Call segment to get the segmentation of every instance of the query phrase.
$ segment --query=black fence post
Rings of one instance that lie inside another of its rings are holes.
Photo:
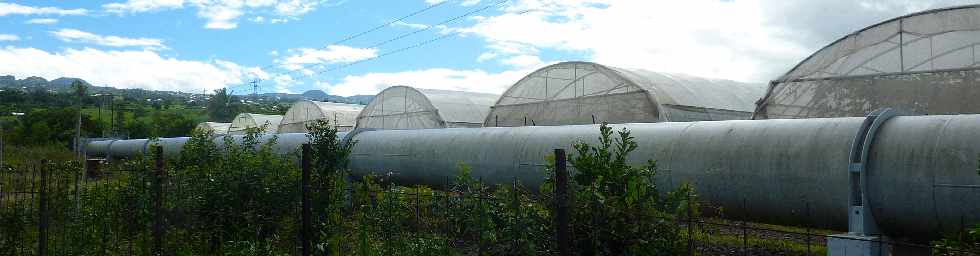
[[[806,225],[806,255],[808,256],[812,254],[811,247],[812,242],[811,241],[811,230],[810,226],[812,225],[811,220],[810,204],[808,200],[806,203]]]
[[[692,210],[691,193],[688,189],[686,194],[687,208],[687,222],[688,244],[688,255],[693,255],[694,247],[693,220]]]
[[[444,228],[446,236],[449,241],[450,247],[453,243],[454,237],[451,232],[452,216],[451,217],[452,207],[450,204],[450,197],[452,193],[452,189],[449,181],[449,177],[447,175],[445,179],[444,196],[444,213],[443,211]]]
[[[152,234],[153,238],[153,255],[163,255],[163,239],[165,235],[164,224],[163,195],[163,183],[165,182],[164,161],[162,151],[162,147],[156,145],[153,149],[155,164],[153,175],[153,193],[154,217]]]
[[[47,185],[48,171],[47,160],[43,160],[40,167],[41,174],[39,188],[39,204],[38,243],[38,255],[43,256],[47,255],[47,247],[49,219],[49,215],[47,207]]]
[[[478,227],[479,225],[478,244],[478,256],[482,256],[484,253],[484,236],[485,222],[484,199],[484,185],[482,175],[479,179],[478,197],[479,202],[478,206],[479,210],[479,222]]]
[[[748,253],[749,249],[748,244],[748,235],[746,225],[746,221],[745,223],[744,218],[748,217],[747,209],[746,205],[747,205],[746,201],[743,197],[743,202],[742,207],[743,221],[741,221],[742,241],[742,255],[749,255]]]
[[[519,194],[518,180],[516,176],[513,179],[513,205],[512,203],[514,217],[512,225],[513,239],[512,243],[513,251],[514,255],[518,255],[520,251],[520,221],[521,214],[520,207],[520,198]]]
[[[566,154],[564,149],[554,149],[555,169],[555,189],[556,211],[555,215],[556,225],[556,238],[558,247],[559,255],[566,256],[572,255],[571,244],[570,215],[569,177],[567,171]]]
[[[303,256],[307,256],[311,255],[312,243],[312,219],[311,221],[312,213],[311,178],[312,166],[312,149],[310,144],[303,144],[302,151],[302,158],[301,162],[302,168],[302,213],[301,243]]]

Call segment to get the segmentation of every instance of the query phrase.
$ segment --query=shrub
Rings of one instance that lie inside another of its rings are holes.
[[[599,144],[591,145],[582,142],[574,144],[574,152],[568,161],[578,171],[572,175],[575,204],[573,212],[575,243],[580,251],[586,254],[603,255],[643,254],[648,255],[673,255],[684,252],[679,223],[664,220],[678,216],[687,216],[688,212],[696,213],[697,205],[694,201],[696,197],[690,187],[685,185],[664,195],[660,194],[654,180],[657,170],[655,161],[648,161],[648,165],[641,167],[632,167],[627,162],[627,156],[638,147],[629,130],[622,128],[614,138],[612,128],[603,123],[600,127]]]

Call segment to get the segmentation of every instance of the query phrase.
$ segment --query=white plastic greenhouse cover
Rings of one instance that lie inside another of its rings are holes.
[[[315,120],[322,120],[327,121],[339,131],[344,132],[349,131],[353,129],[358,115],[364,107],[363,105],[324,102],[304,100],[294,103],[285,114],[279,124],[278,133],[303,133],[308,132],[306,125]]]
[[[542,68],[526,76],[506,91],[492,108],[484,123],[488,127],[498,126],[503,127],[531,125],[557,125],[590,124],[601,122],[617,123],[749,119],[754,108],[754,102],[764,94],[765,86],[758,84],[750,84],[718,79],[708,79],[685,75],[653,72],[642,70],[617,68],[589,62],[563,62]]]
[[[377,94],[374,98],[364,109],[357,118],[357,128],[400,129],[450,128],[467,127],[480,127],[491,106],[500,95],[469,92],[426,89],[421,89],[405,86],[392,86]]]
[[[283,116],[279,115],[269,115],[246,113],[239,113],[234,119],[230,125],[228,131],[228,135],[240,135],[245,134],[248,128],[256,128],[265,127],[265,130],[261,131],[264,133],[277,133],[278,129],[278,125],[281,121]]]
[[[229,128],[231,124],[230,123],[208,122],[202,122],[196,126],[195,130],[204,132],[209,131],[216,135],[222,135],[227,134]]]
[[[780,78],[771,82],[766,96],[759,102],[754,118],[758,119],[775,118],[805,118],[863,116],[879,108],[888,107],[919,114],[957,114],[980,113],[980,101],[975,100],[980,96],[978,65],[980,49],[980,5],[971,5],[925,11],[891,19],[855,32],[836,41],[818,51],[800,63]]]

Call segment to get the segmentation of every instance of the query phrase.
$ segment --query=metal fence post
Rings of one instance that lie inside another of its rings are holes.
[[[811,220],[810,204],[808,200],[806,203],[806,235],[806,255],[809,255],[808,256],[812,254],[811,249],[811,231],[810,226],[812,225]]]
[[[162,151],[162,147],[158,146],[153,147],[153,152],[155,160],[155,166],[153,174],[153,193],[154,217],[152,234],[153,238],[153,255],[163,255],[163,237],[165,236],[164,223],[163,200],[163,183],[165,182],[164,161]]]
[[[47,206],[47,182],[48,174],[47,159],[42,161],[39,189],[39,204],[38,243],[38,255],[43,256],[47,255],[47,248],[49,217]]]
[[[556,238],[558,246],[559,255],[566,256],[572,255],[571,244],[570,218],[569,189],[566,156],[565,149],[554,149],[555,165],[555,189],[556,211],[555,215],[556,225]]]
[[[748,255],[749,248],[748,247],[748,237],[747,230],[745,226],[746,222],[744,220],[742,222],[741,220],[742,237],[743,239],[742,243],[743,247],[742,254],[744,255]],[[743,197],[742,212],[743,216],[744,215],[743,219],[748,217],[746,205],[746,201]]]
[[[307,256],[311,255],[312,243],[312,219],[311,221],[312,213],[311,178],[312,166],[312,149],[310,144],[303,144],[302,151],[302,207],[301,216],[302,220],[301,237],[302,255]]]
[[[687,190],[686,196],[687,204],[687,221],[688,243],[688,255],[693,255],[694,243],[693,228],[692,209],[691,194],[691,190]]]
[[[482,175],[479,179],[478,198],[479,202],[478,206],[479,210],[479,222],[478,227],[479,225],[478,246],[478,254],[476,255],[482,256],[484,252],[484,228],[485,218],[484,203],[484,199],[483,195],[484,185]]]
[[[520,225],[520,214],[521,216],[520,207],[520,201],[518,187],[518,180],[516,176],[513,179],[513,205],[512,203],[514,218],[512,225],[513,239],[513,253],[517,254],[520,250],[520,231],[519,233]]]
[[[444,225],[446,237],[453,237],[452,236],[451,230],[452,218],[451,216],[452,208],[450,204],[451,188],[448,175],[445,179],[444,196],[444,205],[445,209],[443,213],[444,217]],[[452,238],[450,239],[450,246],[452,242]]]

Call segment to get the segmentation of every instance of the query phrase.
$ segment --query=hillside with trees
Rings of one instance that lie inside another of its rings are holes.
[[[304,99],[321,100],[350,103],[367,103],[373,96],[355,96],[349,98],[329,95],[320,91],[310,91],[303,94],[285,94],[233,95],[225,89],[219,89],[207,94],[200,94],[93,86],[84,80],[72,78],[61,78],[48,81],[40,76],[17,79],[12,76],[0,76],[0,127],[7,144],[17,146],[59,145],[70,147],[76,132],[76,124],[80,118],[81,137],[86,138],[111,137],[116,138],[142,138],[187,136],[198,123],[207,121],[229,122],[239,113],[284,114],[293,102]],[[75,88],[83,88],[80,96]]]

